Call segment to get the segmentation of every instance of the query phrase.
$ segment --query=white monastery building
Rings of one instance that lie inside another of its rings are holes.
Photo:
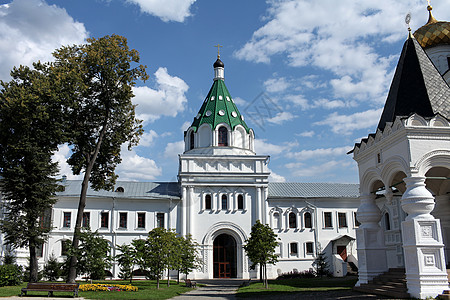
[[[243,247],[256,220],[271,226],[280,239],[278,248],[279,262],[268,269],[268,276],[274,278],[282,273],[310,270],[319,251],[325,251],[333,276],[345,276],[351,267],[359,267],[359,280],[357,284],[361,289],[377,276],[390,270],[400,270],[406,274],[407,291],[411,297],[421,298],[434,297],[448,289],[447,267],[450,256],[450,23],[437,21],[432,14],[429,6],[429,20],[405,41],[384,109],[375,133],[357,143],[350,152],[358,164],[360,184],[306,183],[269,183],[269,156],[254,152],[255,133],[245,122],[225,84],[223,63],[219,56],[214,65],[214,81],[198,112],[184,136],[185,150],[179,157],[178,182],[117,182],[114,192],[89,190],[83,223],[101,234],[110,242],[114,257],[117,245],[128,244],[134,239],[144,239],[154,227],[174,229],[181,235],[191,234],[198,243],[202,265],[189,276],[196,279],[215,278],[257,278],[258,272],[249,268],[250,264]],[[53,252],[61,261],[65,256],[64,242],[72,237],[82,181],[63,181],[66,190],[58,193],[58,200],[52,211],[53,231],[40,252],[40,264],[44,263]],[[119,265],[112,264],[111,277],[118,277]],[[17,250],[24,264],[27,250]]]

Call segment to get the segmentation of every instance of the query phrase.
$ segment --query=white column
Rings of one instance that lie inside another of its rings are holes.
[[[186,213],[187,205],[187,188],[184,186],[183,185],[182,192],[182,200],[180,204],[181,204],[181,232],[182,236],[185,236],[186,234],[187,221],[186,219],[187,211]]]
[[[432,210],[432,215],[436,218],[440,220],[443,240],[445,257],[446,261],[446,265],[448,265],[450,260],[450,202],[450,195],[440,195],[435,197],[435,207],[433,211]]]
[[[265,187],[263,189],[263,194],[264,212],[264,223],[262,224],[269,224],[270,219],[269,216],[269,211],[268,196],[268,189],[269,188]]]
[[[261,218],[261,207],[262,203],[261,198],[261,187],[257,187],[256,207],[256,219],[262,221]]]
[[[384,241],[384,235],[382,230],[378,224],[381,218],[381,212],[375,202],[375,194],[365,194],[360,196],[361,203],[357,211],[357,216],[358,220],[361,224],[356,231],[357,239],[358,266],[359,270],[359,279],[356,286],[366,283],[378,275],[388,270],[387,264],[386,251]]]
[[[194,188],[193,186],[189,186],[188,191],[188,200],[189,198],[188,205],[188,213],[189,211],[188,220],[188,229],[187,233],[193,235],[193,223],[195,207],[194,202],[194,196],[193,194]]]
[[[407,189],[403,195],[401,202],[402,208],[408,215],[402,223],[402,236],[405,260],[406,274],[408,292],[412,297],[417,298],[435,297],[448,288],[448,280],[444,255],[444,246],[441,232],[440,221],[434,218],[430,213],[434,207],[434,198],[430,192],[425,188],[425,177],[408,177],[404,179]]]

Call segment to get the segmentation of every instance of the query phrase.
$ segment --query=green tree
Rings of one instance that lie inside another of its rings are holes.
[[[185,278],[187,279],[188,274],[200,266],[201,261],[200,261],[198,253],[198,243],[194,240],[190,234],[183,237],[178,237],[180,241],[179,245],[180,261],[178,270],[185,274]]]
[[[136,255],[137,257],[137,252],[132,243],[132,245],[128,245],[124,244],[125,245],[119,245],[117,248],[121,253],[116,256],[116,259],[119,264],[120,268],[120,270],[119,277],[125,280],[129,279],[132,284],[133,270],[137,260]]]
[[[252,268],[259,264],[260,268],[260,277],[263,281],[266,289],[268,288],[267,271],[267,264],[274,264],[278,261],[278,257],[275,253],[275,250],[278,244],[277,241],[277,236],[270,227],[268,224],[263,225],[258,219],[254,225],[253,225],[251,230],[250,237],[246,242],[246,245],[244,245],[244,249],[252,263]]]
[[[1,81],[0,105],[0,186],[8,213],[2,222],[0,228],[6,235],[6,243],[13,247],[25,247],[29,248],[30,274],[29,282],[34,282],[38,281],[38,267],[36,249],[44,243],[51,229],[51,223],[50,218],[45,218],[46,214],[56,201],[55,195],[58,185],[55,176],[57,172],[57,164],[52,161],[51,157],[58,145],[64,141],[62,118],[62,100],[54,93],[52,77],[48,74],[48,66],[36,62],[33,69],[22,66],[11,71],[12,80],[8,82]]]
[[[112,35],[97,39],[93,38],[87,40],[88,44],[63,47],[54,52],[55,61],[51,70],[57,80],[55,84],[60,95],[69,100],[68,115],[70,122],[67,130],[70,134],[69,144],[72,148],[72,154],[68,161],[75,175],[84,172],[72,244],[74,248],[78,247],[80,236],[83,212],[86,204],[86,195],[89,184],[96,190],[102,189],[111,190],[114,186],[116,178],[115,168],[121,161],[120,153],[122,144],[128,142],[129,148],[137,144],[139,137],[143,132],[141,122],[135,118],[135,107],[131,101],[133,96],[132,89],[138,79],[146,80],[148,76],[143,65],[131,66],[139,62],[139,55],[137,51],[129,49],[126,38],[116,35]],[[74,254],[70,259],[68,282],[74,282],[76,277],[77,258]]]
[[[150,273],[149,272],[149,268],[148,266],[149,264],[147,259],[148,255],[148,250],[146,246],[146,240],[140,239],[135,239],[137,240],[132,240],[132,247],[134,248],[135,252],[135,262],[138,267],[139,265],[139,269],[146,274]]]
[[[316,269],[316,272],[317,276],[321,276],[321,277],[329,275],[329,268],[325,252],[322,249],[320,245],[318,245],[317,248],[317,256],[315,259],[314,263],[313,263]]]
[[[111,248],[107,240],[100,236],[97,231],[93,232],[88,229],[83,229],[80,236],[80,243],[78,248],[69,247],[69,257],[75,254],[78,258],[77,275],[85,274],[87,278],[96,280],[105,278],[105,271],[111,267],[111,262],[112,260],[110,254]]]
[[[52,251],[52,253],[45,264],[43,268],[43,277],[44,277],[49,281],[54,281],[58,280],[61,276],[61,263],[58,262],[56,257],[54,253]]]
[[[159,290],[159,284],[163,271],[170,267],[171,261],[171,252],[172,252],[176,235],[173,231],[162,228],[155,228],[150,231],[147,239],[145,245],[146,250],[144,259],[149,270],[152,275],[156,278],[157,282],[157,287]]]

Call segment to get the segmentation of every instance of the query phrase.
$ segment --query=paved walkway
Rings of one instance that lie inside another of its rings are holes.
[[[183,300],[196,300],[200,299],[203,300],[207,300],[236,299],[235,294],[238,287],[246,280],[240,279],[229,279],[225,280],[223,279],[217,280],[196,280],[198,286],[199,284],[206,285],[201,287],[199,286],[193,290],[170,299]]]

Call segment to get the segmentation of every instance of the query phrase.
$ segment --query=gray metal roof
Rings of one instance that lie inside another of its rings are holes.
[[[268,198],[345,198],[343,197],[351,198],[355,198],[359,197],[359,185],[357,184],[322,183],[297,183],[269,183],[268,190]]]
[[[180,189],[177,182],[142,182],[122,181],[118,181],[115,186],[114,191],[110,191],[102,190],[96,191],[91,188],[88,189],[87,196],[90,197],[110,197],[123,198],[146,199],[180,199]],[[59,196],[65,196],[67,197],[80,195],[82,180],[65,180],[67,181],[60,183],[65,186],[65,191],[56,193]],[[118,187],[123,187],[123,192],[116,191]]]

